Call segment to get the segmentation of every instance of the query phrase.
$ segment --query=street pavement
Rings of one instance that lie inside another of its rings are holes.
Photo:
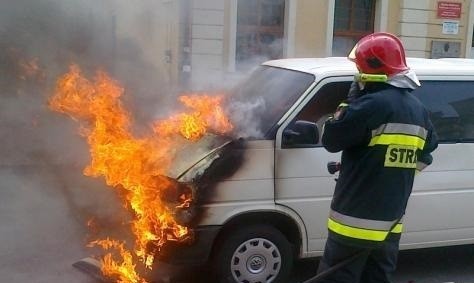
[[[69,189],[62,187],[55,177],[52,171],[27,166],[19,167],[0,167],[0,282],[19,283],[25,282],[44,283],[66,282],[73,283],[92,283],[93,281],[76,270],[72,268],[71,263],[80,258],[88,255],[84,242],[87,231],[78,215],[73,212],[74,208],[70,200],[71,195]]]
[[[394,277],[394,283],[443,283],[447,282],[460,283],[474,283],[474,245],[468,245],[466,246],[459,246],[405,251],[401,251],[399,258],[398,268]],[[300,283],[314,275],[314,269],[317,264],[317,260],[305,260],[295,264],[293,277],[289,283]]]
[[[459,246],[404,251],[400,252],[398,268],[395,274],[393,283],[474,283],[474,245]],[[318,263],[317,259],[308,259],[295,262],[293,269],[293,273],[288,283],[301,283],[315,275],[316,268]],[[204,272],[195,269],[195,271],[181,272],[181,278],[170,282],[183,283],[211,283]],[[201,276],[196,275],[201,274]]]

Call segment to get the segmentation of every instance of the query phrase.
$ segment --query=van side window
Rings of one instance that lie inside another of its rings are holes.
[[[320,89],[307,104],[297,115],[289,125],[285,129],[283,133],[282,146],[284,148],[304,148],[321,146],[320,139],[323,124],[330,115],[333,114],[340,102],[346,98],[350,87],[351,81],[346,82],[335,82],[329,83],[321,87]],[[310,124],[316,125],[312,131],[310,126]]]
[[[474,82],[470,81],[422,81],[422,87],[412,92],[422,101],[429,111],[431,116],[432,121],[439,137],[439,141],[448,143],[457,142],[474,142]]]

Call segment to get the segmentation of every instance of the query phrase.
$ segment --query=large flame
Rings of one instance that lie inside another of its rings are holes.
[[[173,116],[166,120],[155,122],[153,128],[154,133],[149,136],[137,138],[132,135],[130,114],[126,111],[120,99],[124,91],[122,87],[104,72],[99,71],[92,81],[83,76],[78,65],[73,65],[68,72],[58,79],[55,93],[48,103],[51,109],[68,115],[81,123],[81,134],[86,137],[90,147],[91,163],[84,171],[85,175],[94,177],[103,176],[108,185],[116,189],[134,216],[131,228],[135,237],[135,244],[132,252],[126,249],[124,243],[111,239],[94,241],[92,245],[115,251],[114,256],[110,253],[101,259],[103,273],[109,277],[118,278],[118,282],[145,282],[135,271],[134,255],[140,259],[147,267],[151,268],[155,254],[166,241],[184,241],[192,237],[192,231],[178,224],[173,213],[176,208],[188,206],[192,199],[191,193],[180,192],[176,182],[165,175],[173,161],[173,152],[177,152],[186,142],[199,140],[207,131],[223,134],[233,130],[220,105],[223,100],[222,96],[196,95],[183,96],[179,98],[188,111]],[[169,195],[178,194],[174,201],[169,201]]]

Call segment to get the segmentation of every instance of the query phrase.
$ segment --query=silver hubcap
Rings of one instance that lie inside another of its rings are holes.
[[[262,238],[255,238],[246,241],[237,248],[234,252],[231,261],[231,272],[236,282],[243,283],[269,283],[274,281],[280,271],[281,265],[281,256],[277,247],[271,242]]]

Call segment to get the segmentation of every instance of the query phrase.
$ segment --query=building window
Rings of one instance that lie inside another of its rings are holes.
[[[283,54],[283,43],[285,0],[238,0],[237,11],[236,59],[236,65],[237,69],[244,69],[267,60],[281,58]]]
[[[373,32],[374,30],[375,4],[375,0],[337,0],[335,3],[334,30],[333,37],[333,56],[346,56],[357,42],[362,37]]]

